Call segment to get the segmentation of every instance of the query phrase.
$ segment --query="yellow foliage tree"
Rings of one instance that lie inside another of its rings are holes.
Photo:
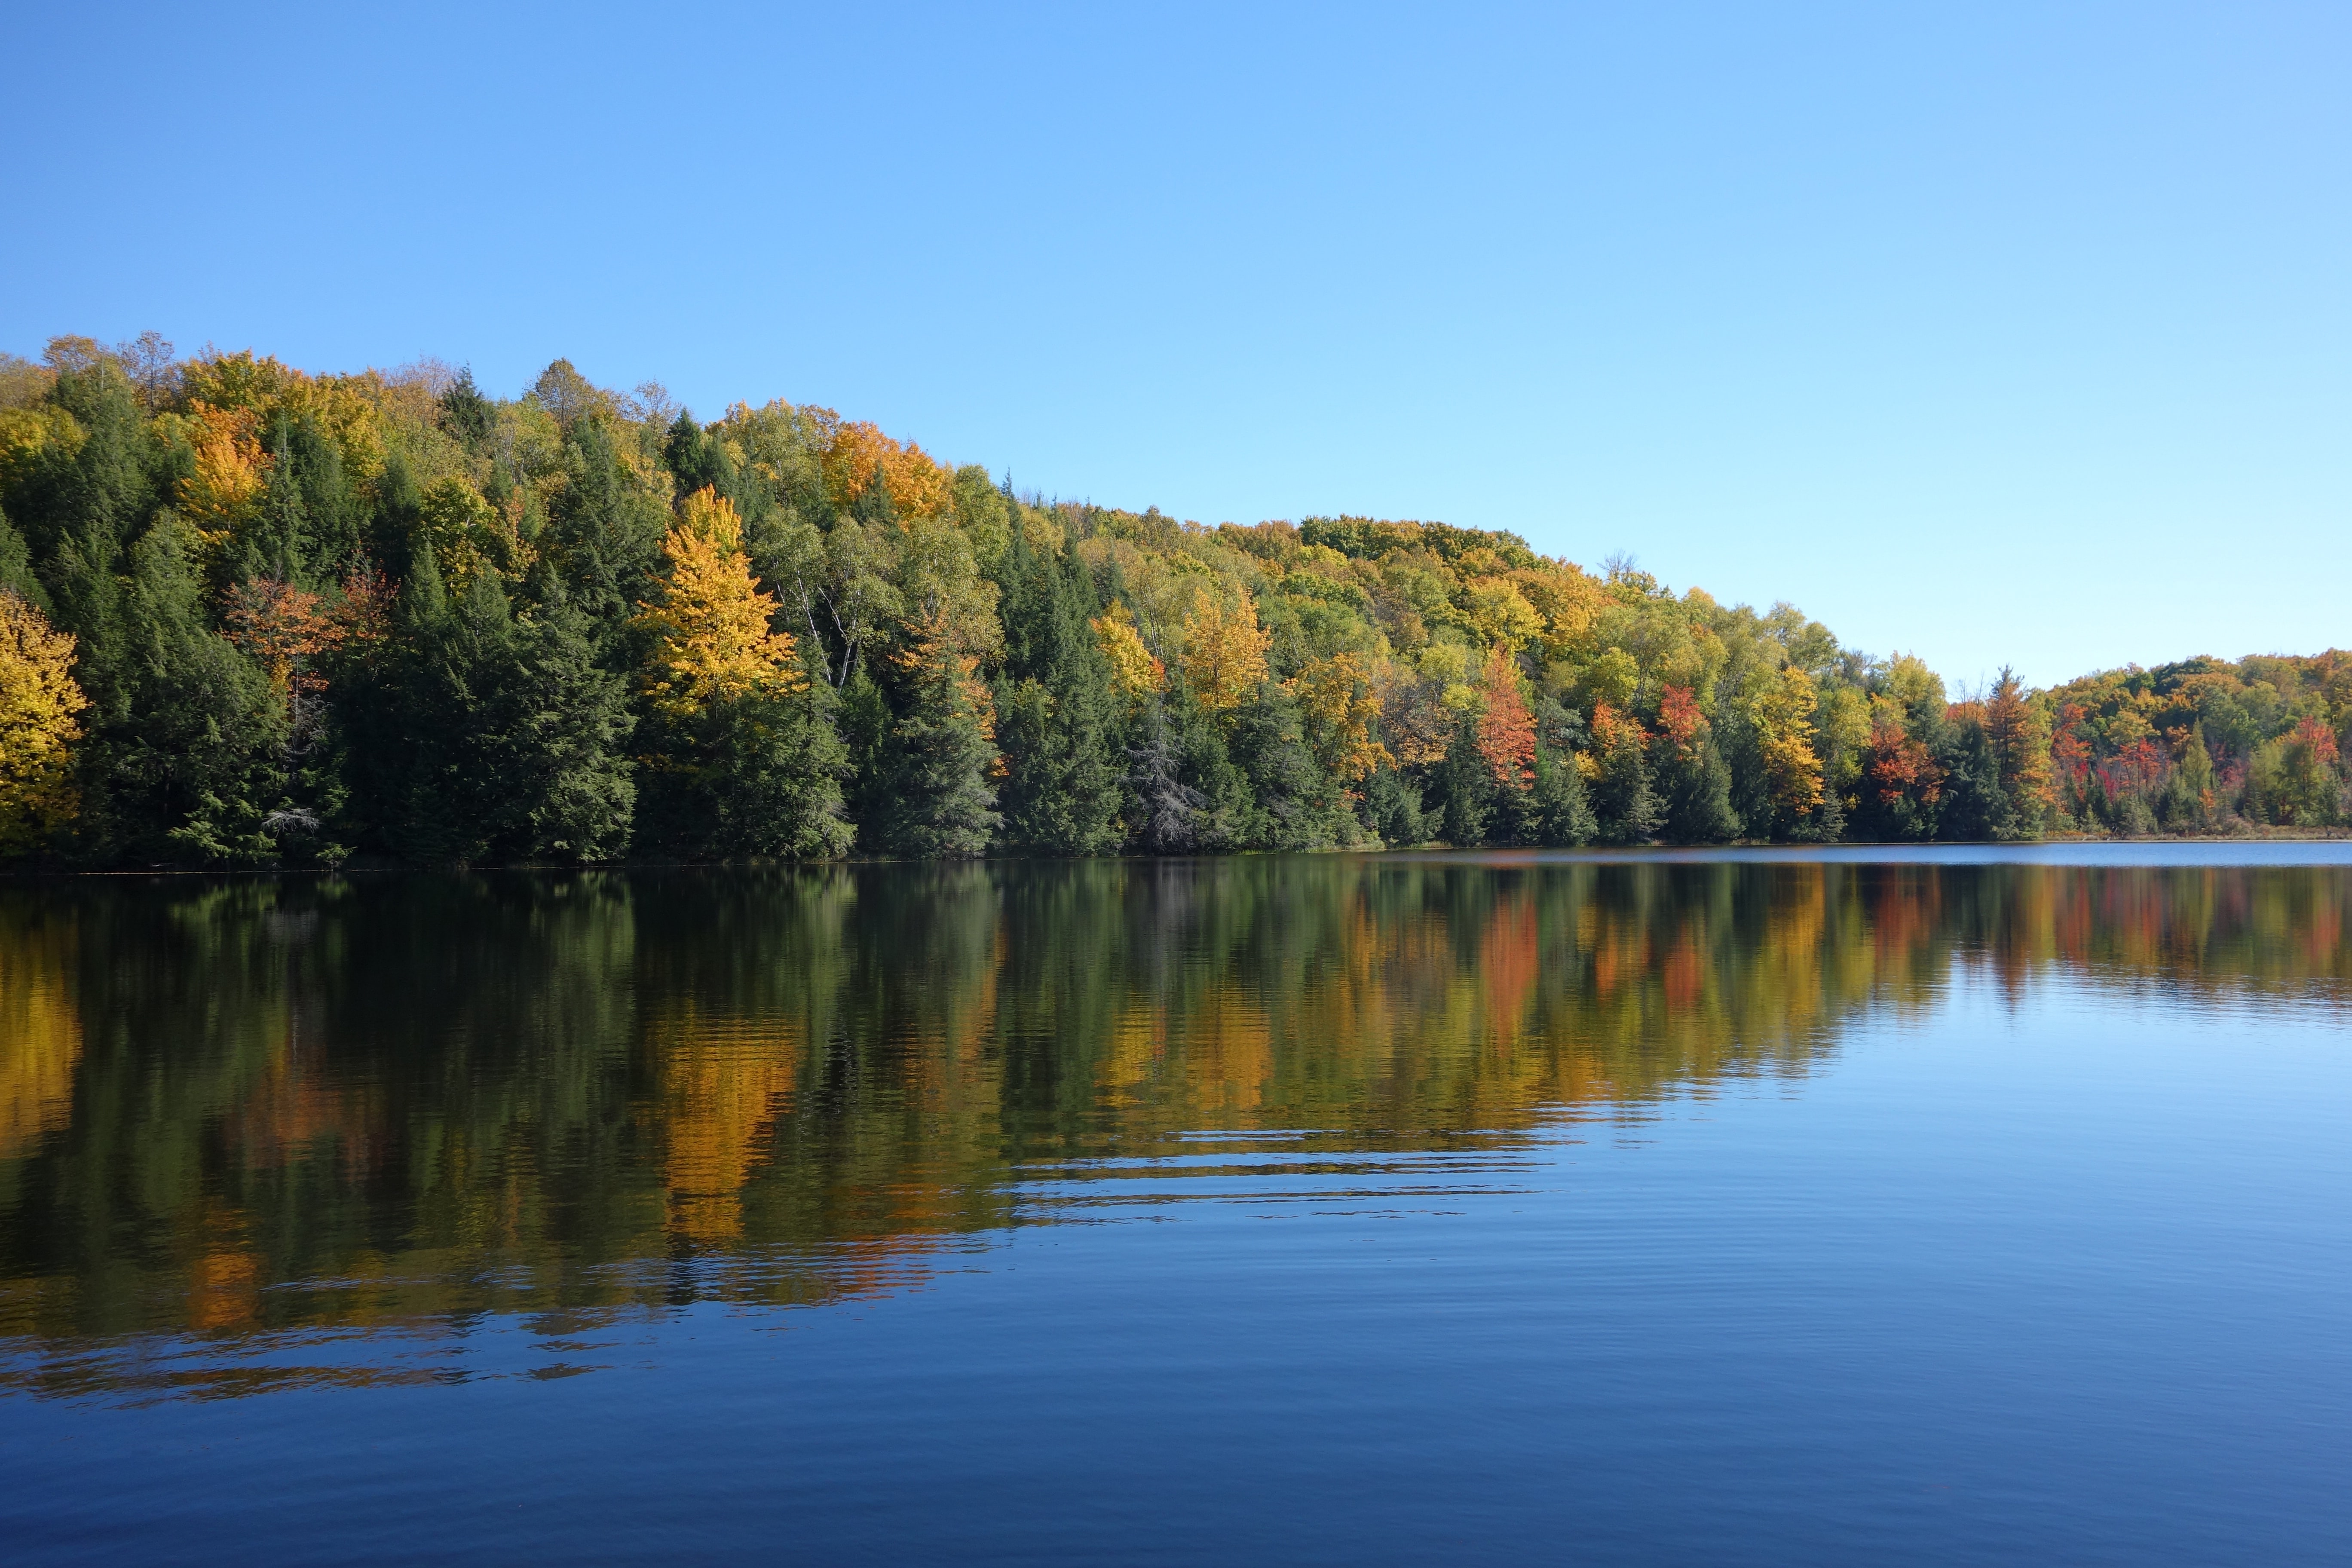
[[[223,547],[239,526],[257,516],[273,460],[259,441],[257,415],[252,408],[223,408],[197,400],[186,416],[176,418],[179,432],[193,450],[194,462],[177,486],[178,509],[202,542],[206,557]]]
[[[1130,611],[1123,601],[1114,601],[1105,614],[1089,621],[1100,648],[1109,665],[1113,685],[1131,705],[1163,689],[1165,668],[1144,643]]]
[[[70,751],[82,733],[77,716],[89,704],[70,676],[76,639],[52,629],[37,608],[13,592],[0,589],[0,854],[23,853],[35,848],[73,816],[78,803],[70,776]]]
[[[1345,652],[1307,663],[1286,686],[1299,702],[1309,744],[1323,765],[1345,784],[1360,780],[1392,760],[1384,745],[1370,737],[1371,722],[1381,715],[1381,701],[1370,678],[1355,654]]]
[[[488,570],[510,579],[520,576],[527,568],[526,552],[518,537],[514,520],[493,506],[467,478],[452,475],[435,482],[423,497],[421,521],[423,533],[432,543],[439,570],[452,595],[462,594],[477,576]]]
[[[754,694],[782,694],[803,689],[806,679],[797,666],[793,637],[769,629],[776,601],[758,584],[741,547],[741,521],[732,504],[707,487],[686,499],[679,521],[666,534],[663,550],[668,571],[661,605],[641,605],[638,624],[653,633],[654,645],[646,689],[658,710],[675,717],[689,717],[719,703]]]
[[[1200,706],[1212,712],[1223,713],[1236,708],[1268,678],[1265,654],[1273,639],[1259,625],[1255,603],[1244,593],[1234,608],[1228,610],[1214,594],[1200,589],[1185,626],[1181,669]]]
[[[1791,665],[1781,669],[1780,679],[1755,699],[1752,709],[1764,761],[1769,796],[1790,823],[1810,816],[1820,805],[1822,795],[1822,765],[1813,744],[1816,696],[1812,681],[1803,670]]]
[[[0,479],[7,479],[19,467],[27,467],[38,460],[47,449],[57,448],[68,458],[79,452],[88,434],[68,410],[46,404],[29,407],[0,408]]]
[[[1544,630],[1544,619],[1522,594],[1517,584],[1507,578],[1498,576],[1484,579],[1469,584],[1465,612],[1479,642],[1490,646],[1500,643],[1513,656]]]

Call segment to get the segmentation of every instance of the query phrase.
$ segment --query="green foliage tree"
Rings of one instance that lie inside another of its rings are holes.
[[[1113,755],[1118,707],[1108,666],[1087,624],[1096,607],[1081,578],[1067,568],[1058,551],[1032,549],[1024,528],[1015,525],[996,574],[1005,653],[997,700],[998,734],[1006,770],[1001,793],[1006,843],[1034,853],[1087,855],[1116,847],[1119,838],[1120,771]]]
[[[991,777],[998,763],[988,696],[968,657],[959,653],[944,625],[934,622],[895,660],[903,699],[878,760],[887,792],[880,804],[883,845],[895,853],[918,858],[976,856],[985,852],[1003,823]]]

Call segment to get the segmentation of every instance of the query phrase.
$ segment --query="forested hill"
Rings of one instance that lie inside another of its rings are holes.
[[[498,400],[440,365],[314,377],[250,353],[179,359],[153,335],[116,348],[58,338],[39,363],[0,355],[0,852],[32,864],[242,866],[777,856],[1146,853],[1442,842],[1456,845],[2025,837],[2062,829],[2198,830],[2342,821],[2352,656],[2190,662],[2031,692],[2011,679],[1959,703],[1917,659],[1859,654],[1785,605],[1763,615],[1621,569],[1597,576],[1504,533],[1349,518],[1217,527],[1026,496],[818,406],[738,406],[703,426],[651,385],[616,395],[558,361],[520,399]]]

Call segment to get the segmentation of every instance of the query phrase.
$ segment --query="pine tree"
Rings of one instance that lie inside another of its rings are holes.
[[[1000,616],[1004,629],[1006,677],[998,706],[1005,773],[1002,795],[1007,843],[1038,854],[1094,854],[1115,847],[1118,835],[1119,774],[1111,750],[1118,707],[1109,668],[1087,622],[1092,605],[1078,574],[1068,571],[1057,552],[1032,549],[1016,510],[1007,549],[999,568]]]
[[[1592,842],[1599,826],[1581,776],[1571,756],[1564,758],[1553,753],[1549,747],[1538,747],[1532,792],[1537,841],[1550,847],[1580,847]]]
[[[46,617],[51,608],[47,593],[34,569],[29,546],[22,534],[11,523],[4,511],[0,511],[0,592],[12,593],[41,612]]]
[[[893,658],[903,700],[881,759],[888,792],[882,806],[884,847],[912,857],[969,857],[983,853],[1002,823],[990,777],[998,765],[989,694],[974,675],[975,660],[958,652],[944,625],[936,619],[916,629],[911,646]]]
[[[1128,812],[1130,839],[1137,847],[1154,854],[1186,853],[1199,846],[1200,819],[1210,805],[1209,796],[1183,780],[1184,756],[1182,747],[1161,702],[1154,698],[1138,719],[1138,740],[1129,750],[1131,767],[1126,780],[1131,804]]]
[[[585,617],[559,596],[517,622],[502,650],[478,716],[476,752],[495,785],[490,847],[501,858],[593,861],[616,858],[630,846],[635,794],[633,769],[622,748],[632,731],[624,679],[598,666]]]
[[[1475,847],[1487,843],[1496,807],[1497,786],[1491,764],[1479,747],[1475,716],[1465,716],[1438,768],[1439,806],[1444,841],[1456,848]]]
[[[421,545],[396,619],[398,634],[350,678],[355,805],[366,843],[413,861],[599,860],[617,857],[628,847],[635,803],[634,769],[624,749],[632,729],[625,679],[599,667],[588,624],[551,575],[539,584],[536,605],[518,618],[493,574],[479,574],[454,604],[445,595],[429,545]]]
[[[93,692],[96,722],[84,754],[81,835],[85,854],[100,862],[257,864],[274,858],[278,847],[264,825],[268,811],[282,795],[285,712],[259,666],[211,627],[182,525],[165,517],[131,550],[129,579],[119,595],[105,595],[106,631],[118,648],[110,693]],[[95,595],[77,594],[85,605],[100,602]]]

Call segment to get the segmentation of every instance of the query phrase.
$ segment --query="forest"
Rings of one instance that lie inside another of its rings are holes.
[[[1537,553],[1514,533],[1341,516],[1217,526],[1044,498],[815,405],[740,404],[701,424],[656,384],[604,390],[560,359],[511,400],[441,363],[313,375],[250,352],[182,356],[152,332],[114,347],[61,336],[36,361],[0,353],[0,859],[37,867],[242,867],[1161,854],[1443,844],[1458,847],[2027,839],[2051,835],[2323,830],[2347,822],[2352,654],[2189,659],[2031,690],[2005,671],[1987,690],[1954,692],[1917,658],[1856,651],[1785,603],[1761,614],[1613,562],[1596,572]]]

